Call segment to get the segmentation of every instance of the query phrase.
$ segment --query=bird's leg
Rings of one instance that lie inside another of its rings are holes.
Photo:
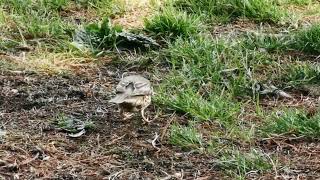
[[[132,118],[134,114],[133,113],[129,113],[125,111],[123,107],[118,108],[120,109],[120,114],[122,119],[125,120]]]
[[[122,117],[124,113],[124,107],[120,104],[116,105],[118,106],[119,113]]]
[[[122,107],[119,107],[120,115],[122,119],[125,119],[125,115],[124,111]]]
[[[127,116],[125,111],[124,108],[119,106],[120,115],[123,120],[124,120],[128,119],[128,116]]]
[[[149,120],[149,119],[145,117],[144,113],[145,115],[145,111],[146,107],[143,107],[141,110],[141,115],[144,121],[148,123],[152,122],[150,121]]]

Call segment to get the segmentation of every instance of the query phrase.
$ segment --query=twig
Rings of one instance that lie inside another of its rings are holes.
[[[20,166],[27,165],[28,164],[37,159],[38,159],[39,155],[39,153],[38,153],[35,155],[36,156],[31,159],[23,161],[22,163],[17,166]]]
[[[276,164],[274,162],[271,157],[267,154],[266,155],[269,159],[272,165],[273,170],[275,173],[275,177],[278,177],[278,173]]]
[[[156,151],[159,152],[161,151],[161,148],[158,148],[156,145],[156,141],[158,140],[159,136],[157,132],[155,132],[155,136],[151,143],[154,148],[158,150]]]
[[[108,146],[115,144],[118,140],[120,140],[126,136],[126,134],[123,135],[112,140],[110,143],[106,144]]]
[[[118,179],[118,177],[126,173],[130,173],[136,171],[133,169],[123,169],[125,170],[121,170],[110,175],[109,175],[108,179],[111,180]],[[104,179],[106,179],[105,177]]]
[[[195,180],[207,180],[212,178],[212,176],[206,176],[204,177],[200,177]]]
[[[162,180],[167,180],[172,179],[172,176],[170,175],[166,172],[162,170],[160,171],[162,172],[167,175],[166,176],[166,177],[159,179]]]
[[[97,152],[100,148],[100,136],[99,132],[96,139],[97,141]]]
[[[300,140],[304,138],[305,138],[305,136],[291,137],[287,137],[284,135],[290,135],[290,132],[286,132],[288,133],[279,134],[281,135],[276,134],[272,134],[272,136],[265,138],[260,139],[263,141],[265,140],[269,140],[280,139],[280,140],[282,139],[286,139],[291,141],[292,140]]]

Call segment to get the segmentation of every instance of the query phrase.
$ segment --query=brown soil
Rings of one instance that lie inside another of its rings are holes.
[[[273,154],[278,159],[273,161],[276,164],[282,163],[282,170],[274,171],[272,175],[266,175],[265,178],[272,179],[320,179],[320,141],[309,140],[302,138],[298,138],[274,137],[274,138],[262,140],[259,145],[267,152]]]
[[[89,77],[62,77],[58,76],[48,77],[25,72],[2,72],[0,76],[0,111],[0,127],[8,132],[4,139],[0,139],[0,177],[7,179],[34,179],[38,178],[51,179],[102,179],[106,177],[118,179],[154,179],[158,177],[166,177],[190,179],[204,177],[204,179],[222,179],[222,174],[214,169],[214,159],[202,155],[183,152],[170,146],[166,141],[166,135],[159,146],[160,152],[149,142],[154,139],[155,133],[162,135],[170,121],[167,116],[159,117],[149,125],[143,124],[139,115],[130,120],[120,120],[116,107],[106,102],[111,96],[117,75],[103,68],[99,72]],[[95,130],[88,131],[85,135],[78,138],[69,138],[65,132],[59,130],[54,124],[55,117],[61,113],[84,120],[92,120],[96,126]],[[148,113],[153,116],[154,107],[150,107]]]

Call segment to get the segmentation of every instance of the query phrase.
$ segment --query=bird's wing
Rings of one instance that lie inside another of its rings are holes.
[[[130,83],[131,82],[125,81],[120,81],[118,85],[116,87],[116,92],[126,92],[127,90],[127,88]]]
[[[153,91],[150,81],[141,76],[135,75],[131,76],[128,76],[122,79],[119,83],[116,88],[116,93],[117,93],[115,97],[108,102],[121,103],[126,102],[130,103],[131,102],[130,98],[135,98],[133,97],[139,96],[152,95]]]
[[[135,83],[134,86],[135,87],[133,92],[132,93],[133,96],[146,95],[151,95],[153,91],[153,90],[150,83],[144,82],[139,83],[141,82],[137,83]]]
[[[129,97],[130,97],[134,89],[134,85],[132,83],[124,81],[122,81],[117,85],[116,90],[116,96],[109,101],[109,102],[118,103],[122,103]]]
[[[127,97],[124,101],[124,102],[131,104],[135,106],[140,105],[142,105],[144,101],[144,96],[130,96],[132,97]]]
[[[128,95],[125,93],[118,93],[120,94],[116,94],[116,96],[110,100],[109,101],[109,102],[118,104],[121,103],[125,102],[126,98],[127,100]]]

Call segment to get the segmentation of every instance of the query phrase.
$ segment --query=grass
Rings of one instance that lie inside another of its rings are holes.
[[[117,42],[117,33],[122,32],[122,27],[118,26],[112,26],[110,21],[109,18],[105,18],[104,20],[98,23],[91,23],[87,25],[84,27],[84,31],[77,34],[75,34],[75,38],[78,39],[79,43],[83,44],[84,45],[89,46],[92,51],[95,51],[99,49],[108,49],[116,46]]]
[[[79,18],[88,18],[86,17],[78,17],[71,13],[67,17],[62,15],[63,13],[74,12],[73,8],[77,8],[86,13],[88,8],[92,11],[99,11],[99,13],[92,13],[94,16],[98,14],[110,16],[115,11],[110,7],[121,6],[122,2],[110,0],[103,1],[97,0],[84,1],[56,0],[40,0],[34,1],[28,0],[24,1],[14,0],[0,0],[0,9],[2,9],[0,16],[0,31],[2,31],[0,38],[0,51],[14,54],[10,58],[16,59],[12,62],[16,68],[30,70],[41,73],[50,74],[63,74],[73,72],[79,72],[82,68],[94,67],[96,62],[94,57],[91,57],[91,51],[80,51],[72,45],[73,37],[77,26],[73,20]],[[26,47],[31,50],[25,54],[23,58],[15,54],[23,53],[19,49],[20,46]],[[25,59],[25,61],[20,61],[20,59]],[[96,17],[100,19],[102,17]]]
[[[308,5],[312,3],[313,2],[315,1],[313,0],[278,0],[278,3],[282,4],[286,4],[301,5],[299,6],[304,5]]]
[[[197,95],[197,92],[191,91],[188,89],[182,93],[174,92],[176,96],[175,99],[170,101],[171,98],[165,99],[161,99],[161,102],[178,111],[185,113],[189,115],[197,120],[203,120],[212,121],[217,120],[222,123],[225,124],[231,123],[233,118],[239,110],[239,105],[233,104],[231,100],[220,98],[222,97],[212,95],[209,99],[203,99],[201,96]]]
[[[199,15],[203,14],[213,19],[217,19],[217,17],[220,19],[232,20],[232,19],[240,17],[245,17],[253,20],[259,22],[267,22],[276,23],[280,22],[283,17],[284,17],[286,13],[279,9],[276,4],[273,0],[224,0],[220,1],[216,0],[201,1],[191,0],[184,1],[176,1],[175,6],[181,9],[184,9],[188,11]]]
[[[294,87],[297,87],[301,85],[310,84],[314,84],[319,85],[320,79],[320,68],[318,63],[299,63],[299,62],[295,64],[291,64],[286,71],[286,72],[283,76],[283,81],[290,85]]]
[[[166,60],[171,64],[172,71],[158,89],[159,93],[157,100],[168,106],[180,111],[184,112],[199,120],[211,120],[218,119],[222,122],[230,122],[233,117],[239,109],[239,106],[232,101],[232,95],[229,94],[227,89],[229,87],[233,94],[242,93],[237,91],[237,83],[235,79],[241,80],[243,77],[239,76],[231,77],[227,88],[223,83],[224,76],[220,71],[224,69],[226,65],[221,62],[222,61],[219,57],[225,47],[223,43],[215,43],[203,38],[197,38],[184,41],[183,39],[179,39],[175,42],[169,45],[169,46],[165,53],[168,53]],[[171,94],[171,96],[167,96],[167,94]]]
[[[300,31],[295,35],[295,41],[292,46],[293,46],[293,48],[301,51],[306,53],[315,54],[319,54],[320,52],[320,26],[319,24],[315,24],[308,28]]]
[[[261,64],[265,63],[260,53],[251,53],[242,48],[241,43],[232,44],[224,40],[217,40],[210,36],[205,37],[192,37],[187,40],[180,38],[175,41],[168,44],[168,48],[163,51],[164,54],[161,60],[167,62],[170,66],[171,70],[163,79],[161,84],[157,89],[157,96],[154,98],[157,103],[181,114],[186,114],[189,119],[199,123],[207,121],[219,124],[221,128],[216,129],[221,132],[219,137],[225,137],[233,139],[239,139],[250,142],[252,137],[252,132],[251,127],[241,123],[238,118],[241,114],[243,101],[237,99],[251,99],[252,90],[251,86],[255,79],[255,73],[252,73],[252,77],[248,76],[247,73],[249,67],[255,67]],[[190,145],[183,145],[181,140],[179,143],[175,142],[173,144],[183,147]],[[206,144],[210,143],[207,139],[201,143]],[[178,132],[178,135],[171,134],[171,136],[177,137],[181,137]],[[193,135],[185,133],[186,138]],[[261,60],[257,60],[258,56]]]
[[[56,118],[55,123],[56,121],[57,127],[72,133],[78,132],[79,130],[78,128],[80,128],[80,130],[85,129],[87,130],[91,130],[95,129],[95,126],[93,122],[91,121],[84,121],[84,122],[78,119],[74,119],[73,117],[69,117],[63,114],[59,114]]]
[[[243,42],[245,47],[253,50],[257,50],[261,49],[268,52],[279,52],[287,50],[290,45],[292,40],[290,39],[285,35],[279,35],[260,33],[245,33],[247,34],[243,35]]]
[[[72,31],[72,25],[62,20],[59,15],[59,11],[66,5],[66,1],[41,1],[34,3],[31,1],[9,1],[1,0],[0,5],[9,15],[7,17],[9,22],[11,20],[11,27],[10,34],[14,36],[13,38],[20,38],[22,37],[26,39],[44,38],[67,39],[70,35],[70,31]],[[28,16],[25,15],[28,14]]]
[[[95,9],[100,17],[112,16],[121,15],[125,12],[125,1],[123,0],[76,0],[77,4],[79,4],[84,7],[91,8]]]
[[[279,76],[273,78],[276,82],[276,83],[281,82],[284,86],[288,86],[296,88],[302,85],[311,84],[318,84],[319,78],[319,63],[315,61],[300,61],[299,57],[295,57],[291,58],[289,54],[292,52],[303,54],[306,57],[319,54],[318,47],[319,41],[319,24],[315,24],[310,27],[296,31],[285,34],[280,34],[276,35],[272,34],[252,33],[248,33],[243,36],[243,46],[250,49],[254,51],[261,51],[261,49],[266,52],[278,54],[279,58],[283,58],[283,64],[280,71],[278,71]],[[287,59],[289,55],[291,59]],[[268,76],[272,77],[272,75]]]
[[[87,6],[91,8],[99,9],[107,11],[108,10],[115,6],[120,6],[121,2],[116,3],[112,0],[102,1],[98,0],[84,1],[76,1],[72,4],[70,0],[38,0],[34,2],[30,0],[23,1],[13,0],[0,0],[0,8],[4,10],[1,14],[1,22],[5,20],[6,26],[1,26],[2,23],[0,23],[0,28],[2,28],[7,38],[13,39],[19,41],[23,41],[37,39],[45,39],[51,42],[56,40],[57,41],[56,45],[59,45],[61,41],[71,41],[73,33],[77,26],[72,22],[71,22],[66,18],[61,16],[61,13],[68,10],[72,6],[81,6],[79,7]],[[113,12],[105,13],[99,13],[105,16],[110,16]],[[72,17],[75,18],[82,18],[80,17]]]
[[[220,124],[221,129],[216,130],[222,133],[218,137],[235,138],[250,141],[250,136],[245,136],[250,134],[250,128],[244,127],[237,119],[241,111],[241,102],[236,100],[236,97],[245,94],[249,94],[246,82],[250,81],[245,75],[245,69],[240,58],[245,54],[234,53],[233,48],[238,46],[230,47],[228,43],[221,41],[212,41],[208,38],[197,38],[190,40],[179,39],[171,44],[164,53],[168,53],[166,59],[172,68],[170,73],[166,75],[161,84],[157,90],[156,102],[182,114],[186,114],[188,118],[194,120],[197,124],[206,121]],[[175,126],[175,130],[171,132],[171,137],[186,139],[190,137],[194,137],[193,133],[183,133],[177,131]],[[182,140],[179,143],[170,141],[173,144],[184,148],[185,146],[192,147],[186,142]],[[240,69],[236,72],[221,72],[221,70],[230,69],[227,65]],[[201,144],[207,144],[210,142],[204,139]],[[251,57],[246,55],[247,59]],[[225,61],[227,58],[229,62]]]
[[[320,38],[320,24],[314,24],[309,27],[300,29],[299,30],[284,34],[274,34],[252,33],[247,33],[244,37],[246,41],[246,47],[252,49],[263,48],[269,51],[288,51],[293,50],[302,52],[308,54],[320,54],[320,48],[319,44]]]
[[[234,151],[230,153],[225,153],[220,159],[218,163],[220,167],[221,168],[225,171],[230,174],[237,179],[246,179],[246,177],[249,173],[253,171],[256,173],[261,173],[272,170],[272,165],[269,158],[261,152],[256,150],[252,150],[249,152],[245,153],[238,151]]]
[[[316,138],[316,139],[320,137],[320,117],[319,113],[311,117],[307,117],[309,116],[304,112],[300,110],[296,110],[292,109],[281,113],[278,115],[274,114],[271,118],[271,120],[267,122],[266,127],[262,128],[262,132],[268,135],[277,134],[284,134],[294,136],[303,136],[307,138]]]
[[[145,30],[155,36],[165,38],[174,39],[178,37],[180,37],[187,38],[200,32],[201,24],[200,19],[192,15],[189,15],[185,12],[178,11],[171,8],[169,8],[154,16],[152,18],[148,19],[145,20]]]
[[[167,102],[172,105],[176,101],[184,100],[184,102],[174,104],[175,108],[179,104],[191,105],[185,97],[189,97],[194,102],[198,101],[192,108],[205,105],[205,102],[213,102],[217,100],[221,106],[217,109],[223,109],[227,107],[222,104],[231,104],[236,106],[233,99],[240,97],[245,98],[252,95],[251,85],[260,79],[259,69],[264,66],[277,63],[272,57],[265,53],[247,49],[243,46],[242,41],[232,43],[224,40],[219,40],[209,37],[193,38],[188,40],[178,39],[175,43],[170,43],[168,49],[164,52],[167,56],[163,60],[168,62],[172,68],[172,72],[164,82],[159,91],[165,94],[179,94],[180,90],[184,89],[185,96],[175,95],[173,101],[163,99],[161,101]],[[207,112],[215,112],[214,110],[204,111],[205,114],[210,114]],[[214,103],[207,106],[210,107],[215,107]],[[233,117],[223,114],[224,117]],[[235,113],[231,109],[230,114]],[[223,96],[223,100],[219,99]],[[207,117],[203,119],[209,119]]]
[[[185,115],[197,125],[207,121],[220,124],[220,128],[216,129],[217,133],[212,138],[228,138],[245,142],[251,142],[256,136],[255,131],[256,123],[244,123],[240,119],[245,101],[258,102],[250,105],[255,108],[251,115],[258,117],[262,120],[267,119],[270,115],[262,113],[258,103],[263,97],[256,96],[252,88],[256,83],[273,83],[282,87],[297,87],[302,84],[315,84],[318,80],[318,72],[317,67],[309,63],[301,64],[282,58],[284,53],[294,50],[299,50],[305,53],[309,53],[299,46],[304,46],[312,42],[317,43],[316,38],[304,39],[305,31],[315,36],[316,32],[305,29],[284,34],[247,33],[232,39],[215,38],[207,34],[205,30],[201,33],[181,28],[173,40],[167,42],[168,47],[159,52],[159,60],[169,65],[170,71],[163,79],[157,91],[156,103],[163,105],[174,111]],[[224,168],[230,172],[236,172],[237,176],[243,178],[252,170],[257,170],[263,172],[270,170],[271,166],[268,159],[255,153],[242,154],[236,151],[225,156],[226,159],[232,159],[232,162],[226,162]],[[210,152],[210,138],[201,138],[201,133],[192,126],[173,125],[171,130],[170,137],[170,143],[188,150],[192,148],[198,150],[203,148]],[[173,33],[168,27],[180,23],[180,27],[185,27],[183,22],[172,23],[174,18],[180,15],[169,14],[165,18],[152,19],[147,22],[152,23],[159,29],[151,31],[163,37],[171,37]],[[263,21],[263,16],[256,15],[251,11],[231,15],[234,17],[246,16],[259,22]],[[206,4],[214,1],[194,2],[189,1],[188,8],[192,7],[193,3],[201,3],[196,7],[213,7]],[[193,14],[209,13],[209,11],[193,7]],[[219,152],[219,148],[213,148],[213,153]],[[280,19],[270,21],[277,23]],[[186,6],[178,5],[185,10]],[[296,42],[301,42],[295,47]],[[265,8],[262,12],[268,12]],[[168,22],[170,16],[170,26]]]
[[[170,133],[170,138],[169,140],[171,144],[181,147],[181,148],[186,150],[195,149],[199,149],[202,147],[203,141],[201,134],[191,125],[184,127],[178,124],[175,124],[171,126]]]

